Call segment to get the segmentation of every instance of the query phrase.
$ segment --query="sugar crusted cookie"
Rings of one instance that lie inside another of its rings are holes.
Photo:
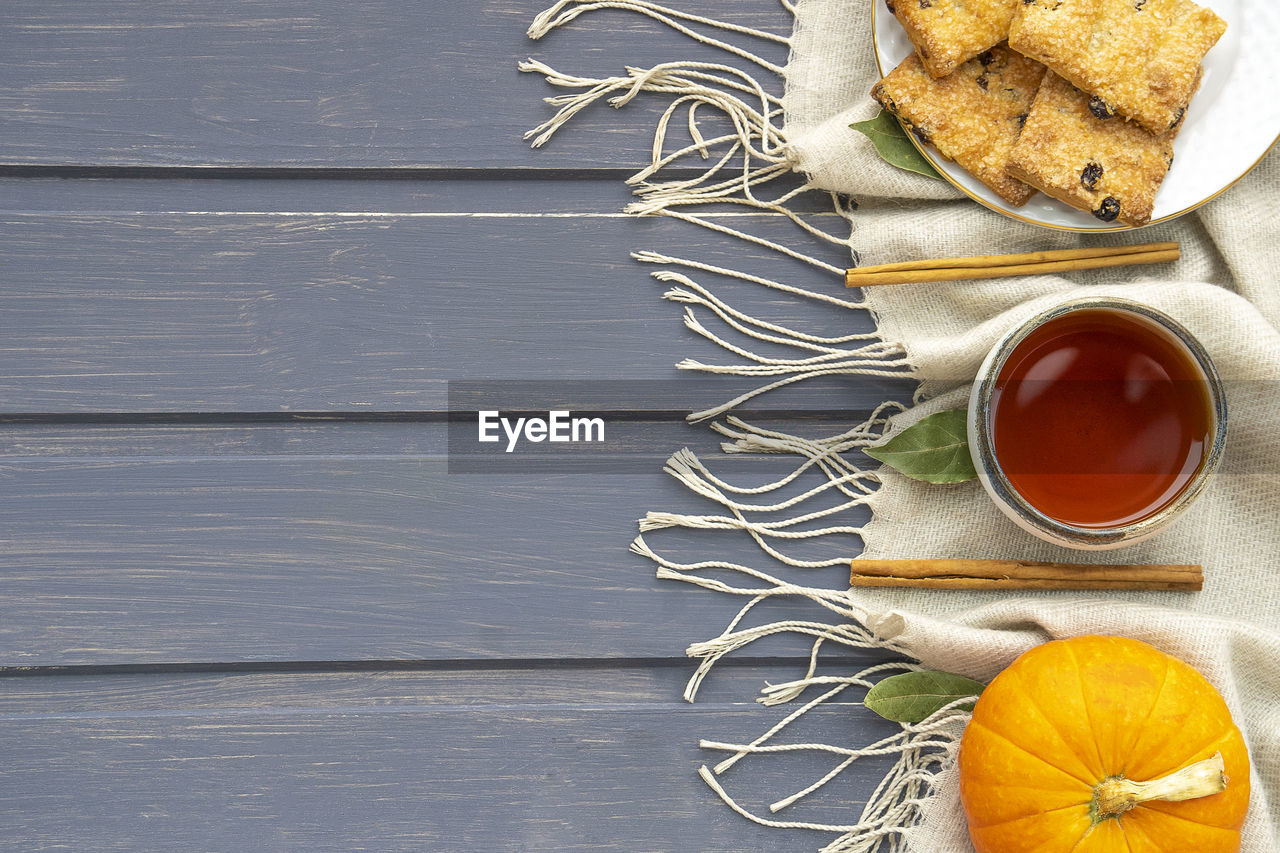
[[[905,30],[925,68],[932,77],[943,77],[953,72],[958,66],[1007,39],[1011,22],[1021,0],[886,0],[886,4]]]
[[[1005,172],[1009,156],[1028,114],[1045,71],[1043,66],[1000,45],[965,63],[945,78],[935,79],[926,72],[919,56],[912,54],[872,88],[872,97],[906,124],[922,141],[933,146],[942,156],[958,164],[1016,207],[1024,204],[1036,191]]]
[[[1212,11],[1187,0],[1020,0],[1010,28],[1010,47],[1041,62],[1094,98],[1093,109],[1100,117],[1115,111],[1158,135],[1178,125],[1198,85],[1202,58],[1226,31],[1226,23]]]
[[[1009,174],[1076,208],[1090,212],[1104,222],[1116,221],[1135,227],[1150,221],[1155,196],[1172,162],[1175,129],[1157,136],[1119,117],[1101,118],[1090,108],[1091,97],[1050,71],[1043,81],[1022,132],[1011,153],[1008,168]]]

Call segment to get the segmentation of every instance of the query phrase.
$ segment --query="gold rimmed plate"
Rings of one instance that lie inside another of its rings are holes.
[[[1187,112],[1183,127],[1174,143],[1175,160],[1155,200],[1151,224],[1167,221],[1207,203],[1238,182],[1280,139],[1280,63],[1275,58],[1275,45],[1280,43],[1280,4],[1273,0],[1208,0],[1207,4],[1228,23],[1228,30],[1205,58],[1203,81]],[[944,178],[979,203],[1013,218],[1054,229],[1077,231],[1127,231],[1131,227],[1101,222],[1089,214],[1038,193],[1023,208],[1010,205],[954,163],[946,160],[911,136],[914,143]],[[911,53],[912,46],[894,16],[882,6],[883,0],[871,0],[874,49],[882,77]]]

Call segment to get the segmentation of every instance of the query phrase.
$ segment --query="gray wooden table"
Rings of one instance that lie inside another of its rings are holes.
[[[587,112],[542,152],[529,151],[520,134],[549,116],[546,83],[514,67],[526,55],[589,73],[711,54],[635,15],[602,11],[536,44],[523,31],[545,0],[434,2],[271,0],[104,2],[9,0],[0,19],[0,350],[0,569],[0,825],[3,850],[814,850],[825,836],[768,832],[734,815],[698,780],[699,738],[749,739],[779,717],[752,700],[765,680],[797,676],[808,648],[780,639],[718,669],[695,706],[682,702],[686,644],[717,634],[741,602],[653,578],[653,565],[625,549],[646,509],[708,510],[660,471],[663,455],[685,444],[713,447],[709,433],[682,423],[682,412],[714,402],[672,366],[683,357],[722,358],[688,331],[630,249],[654,247],[829,289],[838,284],[805,266],[674,221],[623,217],[623,178],[646,160],[659,100]],[[618,389],[622,419],[644,438],[615,472],[459,473],[448,468],[448,382],[590,380]],[[767,401],[843,423],[900,387],[869,382],[827,382]],[[811,328],[841,330],[846,317],[723,281],[739,305]],[[848,822],[875,777],[876,766],[842,779],[797,818]],[[772,1],[684,0],[691,10],[782,33],[790,22]],[[879,729],[861,707],[828,708],[812,724],[826,739],[862,739]],[[754,809],[793,789],[746,774],[725,781]],[[827,758],[795,761],[795,779],[826,772]],[[719,544],[726,559],[755,555],[732,536]],[[793,240],[792,226],[760,216],[759,229]]]

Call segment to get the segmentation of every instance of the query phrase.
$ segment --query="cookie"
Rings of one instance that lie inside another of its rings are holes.
[[[1174,158],[1172,145],[1177,129],[1155,135],[1119,117],[1100,118],[1091,107],[1091,97],[1050,71],[1044,78],[1022,132],[1010,155],[1008,174],[1075,208],[1088,211],[1100,220],[1138,226],[1150,222],[1155,196]]]
[[[1202,59],[1226,30],[1226,23],[1213,12],[1188,0],[1021,0],[1010,29],[1009,44],[1014,49],[1037,60],[1095,98],[1094,108],[1100,115],[1115,111],[1158,135],[1178,125],[1198,84]]]
[[[886,0],[887,6],[902,25],[928,73],[934,77],[943,77],[953,72],[958,66],[1006,40],[1015,11],[1021,0]]]
[[[1008,157],[1021,130],[1045,71],[1043,66],[1000,45],[967,62],[945,78],[935,79],[926,72],[919,56],[911,55],[872,88],[871,96],[946,159],[954,161],[1006,201],[1021,207],[1036,191],[1005,173]]]

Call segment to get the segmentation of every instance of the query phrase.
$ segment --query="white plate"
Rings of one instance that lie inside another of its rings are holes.
[[[1208,5],[1229,24],[1227,31],[1205,58],[1202,85],[1191,103],[1174,146],[1175,160],[1155,199],[1151,225],[1177,217],[1213,199],[1243,177],[1280,139],[1280,61],[1275,46],[1280,43],[1280,4],[1275,0],[1209,0]],[[1021,208],[1012,206],[951,161],[945,160],[910,136],[921,152],[948,181],[983,205],[1019,220],[1061,230],[1084,231],[1125,231],[1129,226],[1109,224],[1039,193]],[[896,19],[882,6],[883,0],[871,0],[874,45],[881,76],[899,64],[913,49]]]

